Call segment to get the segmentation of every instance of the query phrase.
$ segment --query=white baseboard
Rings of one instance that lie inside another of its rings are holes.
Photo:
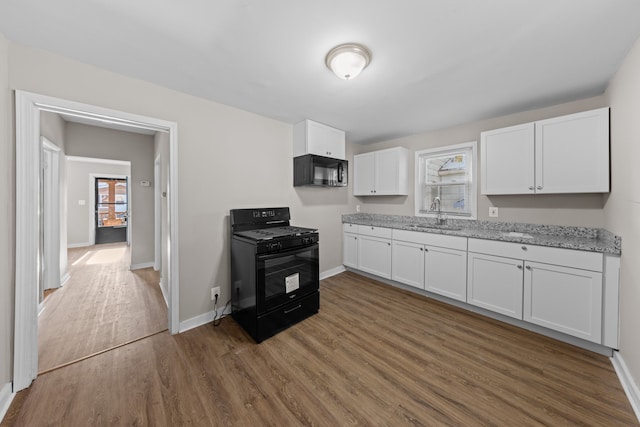
[[[614,351],[613,357],[611,359],[612,364],[618,376],[620,381],[638,420],[640,421],[640,390],[634,379],[629,371],[627,366],[619,352],[620,351]]]
[[[0,423],[3,420],[16,394],[12,392],[12,386],[11,382],[4,384],[0,389]]]
[[[152,267],[154,266],[154,262],[150,262],[134,264],[131,264],[130,266],[130,270],[134,270]]]
[[[67,248],[76,248],[83,247],[92,246],[92,244],[88,242],[83,242],[81,243],[72,243],[67,245]]]
[[[208,312],[194,317],[186,320],[180,323],[179,329],[179,333],[185,332],[191,329],[195,328],[213,321],[216,312],[212,310]],[[228,305],[226,310],[222,307],[218,308],[217,312],[219,317],[223,317],[231,313],[231,307],[232,306]]]
[[[341,273],[347,270],[345,268],[343,265],[341,265],[337,267],[320,273],[320,280],[322,280],[327,278]]]

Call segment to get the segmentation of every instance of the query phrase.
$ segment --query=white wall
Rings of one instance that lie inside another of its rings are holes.
[[[320,270],[324,271],[341,266],[341,213],[351,211],[347,189],[292,188],[292,129],[291,125],[113,73],[42,51],[11,43],[10,48],[10,85],[14,88],[177,122],[178,126],[180,293],[180,320],[184,321],[213,309],[209,290],[214,284],[222,287],[222,302],[229,298],[229,238],[228,211],[234,208],[290,206],[294,224],[318,227],[320,231]],[[153,217],[148,223],[153,227]]]
[[[60,199],[60,261],[60,276],[62,280],[67,274],[67,183],[66,168],[65,145],[65,121],[57,114],[43,111],[40,115],[40,129],[41,135],[45,137],[54,144],[61,149],[61,154],[59,157],[59,171],[60,175],[59,179]]]
[[[13,141],[12,98],[9,88],[9,43],[0,32],[0,202],[0,256],[0,391],[12,378],[14,307],[14,281],[15,249],[14,238],[15,220],[14,216],[15,206],[15,145]]]
[[[404,146],[410,150],[410,175],[409,196],[361,197],[354,198],[354,204],[360,204],[363,212],[372,212],[405,215],[414,215],[414,152],[420,150],[478,140],[478,153],[480,153],[480,133],[484,131],[607,106],[604,95],[583,100],[461,125],[446,129],[382,142],[377,144],[364,146],[359,145],[353,147],[355,154],[396,146]],[[478,220],[497,220],[488,216],[488,206],[498,206],[500,215],[497,221],[597,227],[604,227],[604,199],[602,194],[567,195],[481,196],[478,184]]]
[[[637,329],[640,324],[640,271],[637,264],[640,259],[640,71],[640,40],[637,41],[608,87],[606,96],[611,106],[611,138],[612,190],[605,207],[606,228],[622,237],[620,308],[620,353],[635,380],[636,384],[640,384],[640,336]]]
[[[67,160],[67,174],[68,178],[67,191],[68,196],[67,215],[67,239],[69,247],[86,246],[90,244],[91,237],[91,229],[94,227],[91,220],[94,207],[91,202],[92,194],[95,190],[93,180],[91,174],[123,175],[127,176],[131,174],[131,167],[128,165],[118,165],[101,162],[99,160],[95,162],[88,162],[84,160],[77,160],[70,156]],[[79,204],[80,199],[84,201],[84,205]]]
[[[154,145],[152,136],[74,123],[66,123],[66,145],[67,155],[126,161],[131,161],[131,180],[129,189],[131,200],[129,223],[131,224],[131,262],[134,266],[153,262],[154,252],[154,231],[153,227],[154,211],[153,187],[141,187],[140,182],[144,180],[153,182],[153,155]]]

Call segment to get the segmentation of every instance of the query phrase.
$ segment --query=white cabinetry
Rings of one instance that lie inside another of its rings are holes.
[[[345,160],[345,132],[320,123],[309,120],[305,120],[294,125],[293,134],[293,143],[294,147],[293,152],[294,157],[308,154],[312,154]]]
[[[353,164],[354,172],[354,196],[393,195],[408,195],[408,150],[402,147],[394,147],[396,148],[387,149],[363,154],[355,155]]]
[[[524,304],[523,319],[529,322],[591,341],[601,342],[602,314],[602,274],[599,272],[532,262],[525,262],[524,295]]]
[[[481,194],[493,195],[506,194],[537,194],[609,192],[609,108],[598,109],[511,127],[493,130],[481,133]]]
[[[424,290],[425,259],[424,252],[424,245],[416,243],[402,241],[398,241],[394,239],[392,249],[392,279],[399,282]]]
[[[469,239],[468,303],[593,342],[602,343],[602,306],[603,284],[602,278],[603,256],[598,253],[474,239]]]
[[[467,303],[477,306],[518,319],[522,319],[523,275],[523,261],[515,259],[476,253],[468,253]]]
[[[343,226],[343,264],[348,267],[357,268],[358,266],[358,226],[354,224],[346,223]]]
[[[392,269],[392,279],[409,285],[461,301],[466,301],[466,280],[467,238],[402,230],[393,230]]]
[[[391,229],[361,225],[357,227],[359,229],[357,254],[358,258],[358,269],[387,279],[391,279]]]

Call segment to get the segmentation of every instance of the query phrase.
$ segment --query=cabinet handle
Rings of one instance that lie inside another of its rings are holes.
[[[534,190],[534,186],[529,186],[529,190]]]
[[[526,267],[527,270],[532,270],[532,267],[528,265]]]
[[[426,248],[423,250],[426,252],[428,252],[428,249]]]
[[[537,186],[536,188],[539,190],[543,189],[543,186]]]
[[[524,251],[527,251],[529,249],[525,246],[523,246],[520,248]]]
[[[517,265],[517,268],[521,270],[522,270],[523,266],[522,268],[522,265]]]
[[[421,248],[420,247],[420,251],[423,251],[425,249]]]
[[[372,230],[376,229],[372,226],[371,229]]]
[[[388,243],[388,246],[391,246],[391,243]]]

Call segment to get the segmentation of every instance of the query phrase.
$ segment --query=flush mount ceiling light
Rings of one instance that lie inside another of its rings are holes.
[[[355,77],[370,63],[371,55],[367,48],[359,44],[351,43],[339,45],[330,50],[326,57],[326,66],[340,78],[345,80],[349,80]]]

